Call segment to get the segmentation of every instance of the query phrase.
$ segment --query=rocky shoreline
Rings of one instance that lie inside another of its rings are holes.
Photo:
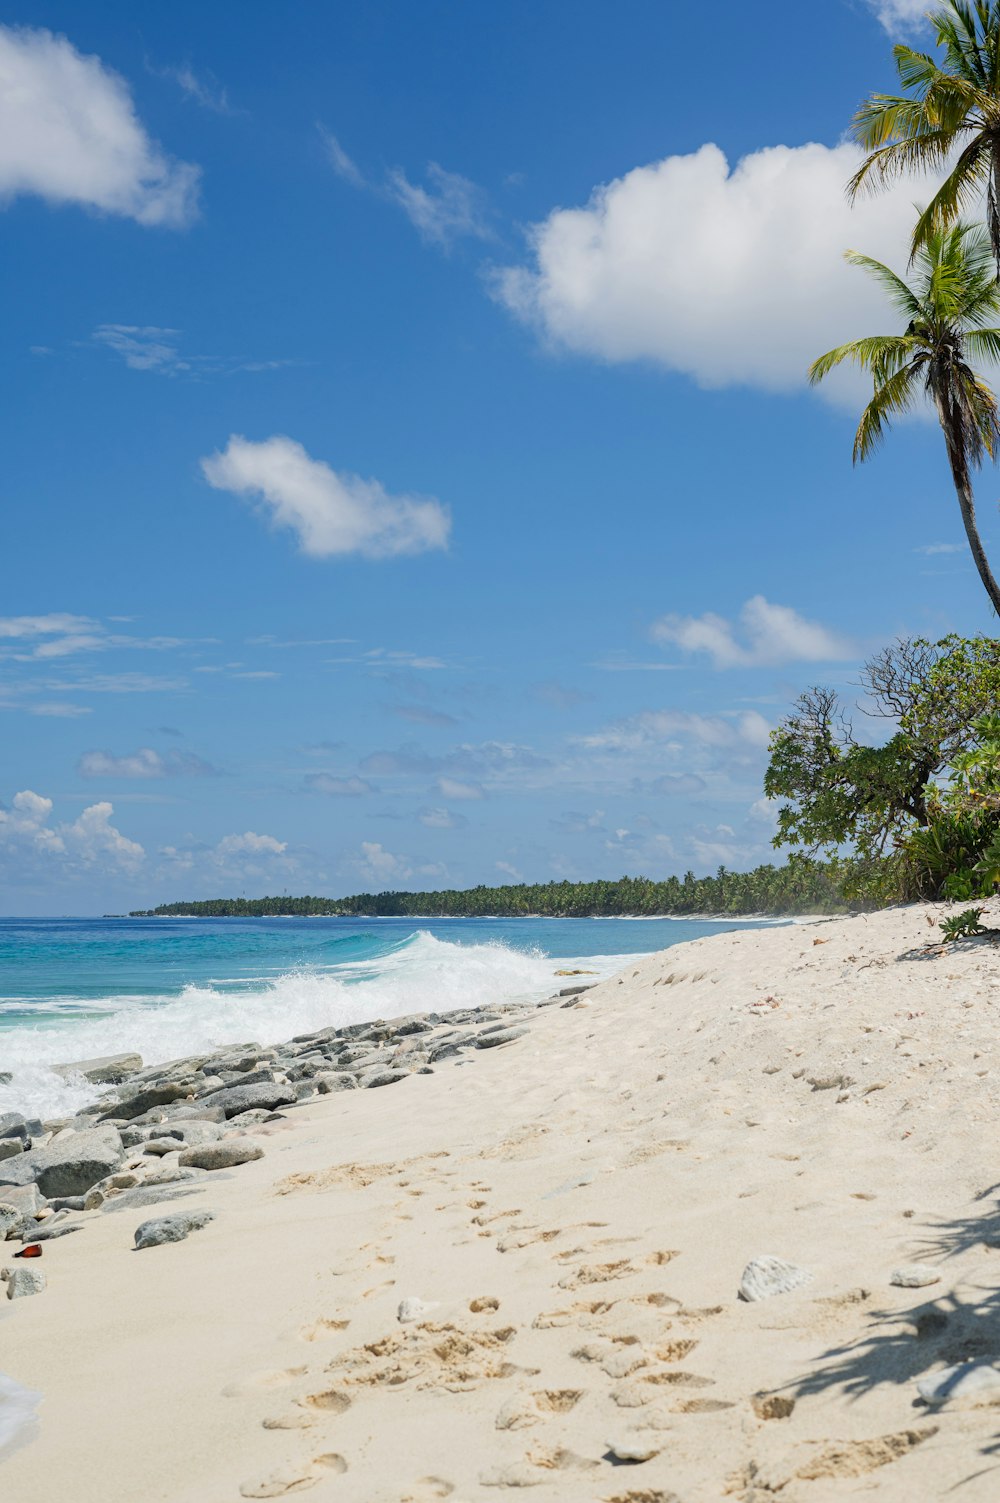
[[[127,1054],[74,1062],[56,1067],[67,1081],[111,1088],[73,1116],[43,1121],[15,1112],[0,1114],[0,1240],[21,1242],[16,1258],[40,1258],[48,1243],[84,1230],[92,1217],[110,1212],[136,1211],[196,1195],[212,1177],[264,1156],[264,1149],[252,1134],[317,1096],[391,1086],[413,1075],[433,1074],[441,1065],[466,1065],[477,1050],[507,1047],[528,1033],[531,1017],[547,1006],[572,1006],[590,986],[577,984],[539,1003],[511,1003],[324,1028],[277,1045],[239,1044],[145,1068],[139,1055]],[[214,1218],[215,1212],[183,1210],[140,1222],[132,1234],[136,1250],[182,1239]],[[9,1300],[39,1293],[47,1286],[43,1268],[23,1263],[0,1270]]]

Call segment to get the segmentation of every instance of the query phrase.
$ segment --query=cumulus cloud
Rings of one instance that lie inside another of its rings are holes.
[[[362,875],[373,881],[382,882],[392,879],[407,880],[412,874],[412,868],[406,858],[391,853],[379,842],[364,841],[361,846],[361,855],[356,864]]]
[[[641,712],[579,739],[583,746],[597,750],[637,750],[657,744],[668,744],[680,737],[709,747],[728,748],[742,745],[758,748],[767,747],[771,728],[765,718],[757,711],[745,711],[731,716],[703,714],[678,710],[642,711]]]
[[[418,816],[420,823],[430,829],[457,829],[467,827],[468,821],[464,816],[442,807],[429,807],[421,810]]]
[[[840,662],[856,656],[852,645],[820,624],[806,619],[790,607],[771,603],[763,595],[756,595],[744,604],[737,624],[711,612],[698,617],[667,614],[654,623],[649,634],[657,643],[676,645],[686,652],[708,654],[715,668],[770,666],[792,662]]]
[[[34,857],[53,858],[66,869],[102,867],[133,870],[144,860],[145,852],[141,845],[125,836],[110,823],[114,808],[110,802],[98,802],[84,809],[76,820],[52,826],[49,822],[53,809],[53,801],[30,790],[23,790],[14,796],[9,809],[0,808],[0,852],[5,851],[17,860]]]
[[[371,783],[357,776],[339,777],[325,773],[307,774],[304,781],[306,788],[312,792],[335,797],[359,797],[374,793],[375,789]]]
[[[79,775],[86,778],[159,779],[175,776],[205,777],[217,775],[217,769],[194,753],[172,750],[164,756],[151,747],[140,747],[135,752],[117,755],[105,750],[93,750],[82,754],[77,767]]]
[[[516,315],[558,348],[612,362],[649,361],[689,375],[706,388],[748,384],[776,392],[802,388],[812,359],[844,339],[892,326],[894,315],[872,280],[843,262],[843,250],[852,247],[904,267],[916,200],[929,196],[923,180],[908,179],[886,192],[848,205],[844,187],[861,159],[856,146],[810,144],[764,148],[731,165],[716,144],[640,167],[597,189],[583,208],[557,209],[530,230],[530,264],[496,272],[493,293]],[[823,383],[832,398],[857,391],[859,378],[845,371],[842,385]]]
[[[97,57],[80,53],[67,38],[43,29],[0,26],[0,200],[26,195],[39,196],[52,203],[74,203],[97,211],[131,218],[144,225],[181,227],[196,214],[199,168],[169,157],[149,136],[137,116],[127,83]]]
[[[287,842],[282,842],[271,836],[248,831],[241,834],[231,834],[222,838],[214,849],[216,856],[224,860],[245,855],[257,856],[266,855],[282,855],[287,849]]]
[[[481,785],[446,777],[441,777],[438,782],[438,787],[442,796],[454,800],[479,800],[484,798],[485,794]]]
[[[302,552],[318,558],[356,554],[372,559],[446,548],[450,529],[449,511],[436,499],[389,495],[378,481],[335,470],[322,461],[313,460],[302,445],[282,435],[257,443],[233,434],[225,450],[202,459],[201,466],[209,485],[261,503],[275,526],[289,528],[297,535]]]
[[[928,10],[932,8],[932,0],[867,0],[870,6],[886,30],[893,36],[912,30],[923,22]]]
[[[478,186],[461,175],[447,171],[434,161],[427,166],[427,186],[412,183],[399,167],[388,174],[387,189],[390,197],[402,208],[425,241],[447,249],[460,237],[491,239],[493,233],[489,223],[485,196]]]

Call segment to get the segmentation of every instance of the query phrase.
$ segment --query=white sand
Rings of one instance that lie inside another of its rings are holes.
[[[21,1503],[215,1503],[296,1493],[353,1503],[490,1502],[530,1487],[537,1502],[717,1503],[718,1499],[819,1503],[849,1498],[995,1500],[1000,1497],[1000,1407],[925,1408],[916,1379],[966,1356],[1000,1360],[999,952],[988,942],[929,958],[899,958],[937,937],[921,907],[806,927],[748,930],[674,948],[588,993],[579,1006],[541,1012],[526,1039],[389,1088],[321,1098],[261,1138],[267,1155],[173,1207],[212,1207],[218,1219],[180,1244],[131,1252],[133,1228],[157,1210],[92,1215],[84,1232],[45,1246],[46,1292],[2,1307],[0,1368],[44,1396],[40,1437],[0,1466],[0,1497]],[[735,1298],[744,1264],[771,1253],[811,1271],[805,1287],[755,1305]],[[939,1266],[942,1281],[923,1290],[890,1286],[890,1271],[914,1260]],[[399,1325],[396,1306],[409,1295],[437,1305],[420,1323]],[[795,1400],[789,1418],[769,1418],[760,1394]],[[627,1466],[606,1459],[611,1446],[651,1457]]]

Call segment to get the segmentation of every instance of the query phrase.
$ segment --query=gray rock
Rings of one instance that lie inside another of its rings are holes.
[[[921,1398],[929,1405],[938,1407],[946,1403],[959,1404],[991,1397],[995,1402],[1000,1385],[1000,1372],[988,1364],[971,1361],[949,1367],[918,1381],[917,1388]]]
[[[12,1072],[6,1071],[0,1071],[0,1085],[10,1085],[13,1080],[13,1076]]]
[[[261,1108],[254,1108],[237,1114],[229,1119],[228,1126],[232,1128],[244,1129],[264,1123],[279,1120],[285,1120],[281,1113]]]
[[[44,1205],[44,1198],[40,1193],[36,1184],[32,1183],[22,1186],[0,1186],[0,1202],[14,1207],[25,1215],[34,1215]],[[53,1209],[59,1209],[54,1203]]]
[[[207,1210],[180,1212],[142,1223],[136,1230],[134,1235],[135,1249],[140,1250],[183,1240],[192,1232],[203,1228],[215,1218],[216,1213]]]
[[[0,1241],[11,1240],[20,1235],[25,1226],[34,1224],[33,1220],[22,1211],[10,1204],[0,1201]]]
[[[476,1047],[479,1049],[497,1047],[525,1036],[530,1030],[524,1027],[505,1027],[499,1031],[480,1034],[476,1040]]]
[[[20,1236],[22,1243],[40,1242],[57,1239],[79,1231],[83,1229],[83,1223],[51,1220],[40,1223],[30,1222],[28,1226],[22,1229]]]
[[[134,1053],[121,1054],[78,1061],[52,1066],[53,1072],[66,1079],[79,1075],[94,1084],[119,1084],[129,1076],[141,1070],[143,1066],[142,1056]]]
[[[9,1159],[21,1154],[25,1151],[25,1143],[20,1138],[14,1137],[0,1138],[0,1160],[4,1160]]]
[[[773,1256],[765,1255],[754,1259],[745,1267],[738,1290],[740,1299],[749,1302],[756,1302],[800,1287],[811,1280],[812,1275],[803,1269]]]
[[[146,1141],[143,1148],[144,1154],[152,1156],[164,1156],[171,1153],[180,1152],[183,1146],[180,1140],[172,1137],[168,1138],[155,1137]]]
[[[30,1135],[27,1119],[19,1113],[13,1112],[0,1114],[0,1139],[17,1138],[24,1142],[29,1141]],[[41,1124],[38,1124],[39,1130],[38,1136],[41,1136]]]
[[[211,1123],[223,1123],[226,1119],[226,1114],[221,1106],[204,1102],[170,1106],[164,1109],[157,1120],[161,1122],[178,1123],[189,1121],[197,1121]]]
[[[362,1077],[360,1084],[364,1088],[375,1088],[394,1084],[408,1078],[408,1072],[384,1069],[374,1071]]]
[[[58,1197],[49,1202],[50,1206],[55,1211],[65,1210],[76,1211],[82,1211],[86,1208],[85,1204],[86,1196],[74,1196],[72,1197]]]
[[[104,1202],[100,1209],[102,1214],[140,1208],[182,1198],[186,1198],[198,1193],[198,1188],[174,1188],[172,1182],[161,1182],[157,1184],[145,1184],[133,1190],[127,1191]]]
[[[942,1277],[941,1271],[933,1266],[919,1263],[899,1267],[892,1272],[889,1280],[890,1284],[901,1287],[921,1288],[939,1282]]]
[[[253,1108],[264,1108],[271,1112],[277,1107],[292,1105],[297,1099],[293,1090],[287,1086],[273,1084],[260,1083],[223,1088],[208,1098],[212,1105],[221,1108],[227,1119]]]
[[[211,1171],[234,1167],[263,1157],[263,1148],[247,1139],[229,1139],[217,1143],[188,1148],[180,1155],[180,1167],[197,1168]]]
[[[202,1180],[207,1178],[207,1172],[201,1169],[189,1168],[182,1168],[179,1163],[166,1166],[153,1172],[147,1176],[143,1183],[144,1187],[150,1186],[168,1185],[186,1181]]]
[[[164,1125],[161,1133],[157,1135],[161,1141],[171,1138],[175,1140],[176,1144],[191,1147],[218,1141],[222,1136],[224,1130],[222,1125],[213,1122],[191,1121]]]
[[[118,1168],[124,1156],[120,1136],[114,1128],[103,1126],[67,1135],[40,1149],[34,1149],[0,1163],[0,1187],[9,1184],[20,1186],[35,1182],[45,1197],[83,1195],[94,1185]]]
[[[105,1121],[112,1119],[131,1121],[143,1115],[151,1109],[168,1105],[190,1094],[187,1086],[177,1083],[165,1082],[140,1088],[130,1095],[115,1102],[100,1114],[100,1120]]]
[[[358,1082],[354,1075],[347,1072],[330,1072],[316,1078],[316,1089],[321,1094],[329,1094],[358,1089]]]
[[[44,1273],[39,1269],[21,1265],[16,1268],[3,1270],[7,1285],[7,1298],[11,1300],[40,1293],[46,1288],[46,1279]]]

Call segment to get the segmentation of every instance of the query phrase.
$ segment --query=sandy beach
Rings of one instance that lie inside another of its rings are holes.
[[[133,1233],[156,1209],[85,1213],[83,1233],[44,1244],[45,1291],[0,1306],[0,1368],[43,1396],[37,1435],[0,1465],[0,1495],[24,1503],[217,1503],[298,1493],[362,1503],[486,1502],[525,1490],[545,1501],[824,1503],[850,1498],[994,1500],[1000,1493],[1000,1387],[928,1405],[917,1381],[969,1358],[988,1365],[999,1353],[1000,1209],[994,1133],[998,1104],[996,953],[990,941],[932,950],[941,909],[921,906],[806,926],[728,933],[669,950],[580,996],[532,1015],[527,1033],[500,1047],[447,1059],[388,1088],[317,1097],[252,1130],[264,1157],[198,1183],[179,1208],[214,1210],[215,1220],[177,1244],[133,1250]],[[737,1297],[745,1265],[769,1255],[809,1274],[799,1286],[754,1303]],[[918,1263],[937,1281],[920,1288],[892,1285],[893,1271]]]

